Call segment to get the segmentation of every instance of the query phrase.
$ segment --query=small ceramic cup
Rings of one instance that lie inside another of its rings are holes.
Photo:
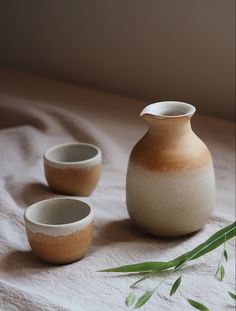
[[[55,264],[65,264],[73,262],[81,258],[88,249],[92,241],[93,229],[93,212],[89,205],[76,199],[66,198],[53,198],[36,203],[27,208],[24,215],[24,219],[27,237],[33,252],[41,259],[47,262]]]
[[[64,194],[82,196],[89,196],[96,186],[101,174],[101,162],[102,158],[100,149],[95,145],[83,143],[69,143],[55,146],[47,150],[44,154],[44,167],[46,180],[53,191]]]

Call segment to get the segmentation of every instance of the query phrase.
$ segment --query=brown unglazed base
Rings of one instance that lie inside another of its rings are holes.
[[[45,261],[49,263],[56,264],[66,264],[71,263],[80,259],[86,252],[91,244],[93,231],[93,223],[90,223],[87,227],[81,230],[65,236],[51,236],[44,234],[38,233],[34,233],[27,228],[26,231],[29,243],[32,249],[36,256]]]
[[[71,195],[84,196],[89,196],[96,186],[100,177],[101,173],[101,165],[99,164],[84,168],[67,168],[69,169],[55,167],[45,164],[44,169],[45,167],[45,175],[48,183],[54,192],[59,193]]]

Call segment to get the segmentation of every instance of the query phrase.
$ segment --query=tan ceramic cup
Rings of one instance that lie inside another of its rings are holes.
[[[76,199],[64,198],[55,198],[47,200],[41,201],[32,205],[25,210],[24,218],[27,237],[33,252],[41,259],[47,262],[55,264],[65,264],[73,262],[81,258],[88,249],[92,241],[93,229],[93,212],[89,205]]]
[[[55,146],[47,150],[44,154],[44,167],[46,180],[54,192],[70,195],[85,196],[89,196],[96,186],[101,174],[101,160],[102,158],[100,149],[95,145],[83,143],[69,143]]]

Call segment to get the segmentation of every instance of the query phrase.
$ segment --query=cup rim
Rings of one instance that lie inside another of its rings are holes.
[[[101,162],[102,154],[100,148],[95,145],[88,143],[82,143],[77,142],[73,143],[68,143],[58,144],[51,147],[46,150],[43,155],[44,161],[45,161],[53,165],[64,166],[68,167],[71,166],[86,166],[98,164]],[[87,146],[91,147],[97,151],[97,153],[96,155],[85,160],[69,162],[65,161],[61,161],[53,160],[48,158],[48,154],[53,151],[60,148],[65,148],[70,147],[73,146]]]
[[[32,204],[25,210],[24,215],[24,219],[26,227],[27,227],[27,222],[32,225],[35,226],[43,228],[54,229],[74,227],[79,224],[82,225],[86,224],[90,219],[92,222],[94,214],[93,210],[90,205],[82,201],[75,198],[61,197],[59,198],[52,198],[44,200],[39,201]],[[29,213],[29,211],[39,205],[41,205],[41,208],[45,208],[45,204],[49,202],[55,202],[60,200],[71,201],[75,201],[78,203],[85,205],[89,208],[89,212],[88,215],[79,220],[76,221],[63,224],[47,224],[35,221],[29,218],[27,214]]]

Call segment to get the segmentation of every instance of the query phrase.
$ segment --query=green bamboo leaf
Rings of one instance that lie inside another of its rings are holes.
[[[154,290],[150,291],[148,291],[140,297],[135,305],[135,309],[142,307],[152,296],[154,292]]]
[[[228,256],[226,248],[224,251],[224,257],[227,262],[228,260]]]
[[[192,250],[183,254],[180,256],[170,261],[166,262],[145,262],[134,264],[105,269],[98,272],[125,272],[123,273],[130,272],[150,272],[156,270],[157,272],[169,269],[175,267],[181,263],[190,260],[194,260],[210,252],[226,242],[228,240],[232,238],[236,235],[236,221],[230,225],[225,227],[218,231],[209,238],[203,243],[199,245]]]
[[[229,296],[233,299],[236,300],[236,295],[233,293],[229,291],[228,292]]]
[[[133,290],[132,292],[130,292],[126,299],[126,306],[129,307],[133,305],[136,299],[136,296]]]
[[[236,222],[235,222],[230,225],[225,227],[214,234],[203,243],[198,246],[191,251],[184,254],[176,258],[172,263],[176,261],[177,261],[175,265],[176,266],[180,260],[194,260],[202,256],[218,247],[223,244],[228,240],[235,236],[236,234]]]
[[[166,262],[144,262],[140,263],[121,266],[113,268],[110,268],[98,271],[99,272],[149,272],[155,269],[160,268],[161,270],[166,266]]]
[[[203,304],[191,299],[187,299],[187,300],[191,306],[192,306],[196,309],[203,311],[209,311],[209,309],[203,305]]]
[[[223,265],[221,265],[220,270],[220,280],[223,281],[225,274],[225,270]]]
[[[174,283],[170,291],[170,296],[172,296],[177,290],[181,283],[182,277],[180,277],[182,276],[178,277],[176,281]]]

